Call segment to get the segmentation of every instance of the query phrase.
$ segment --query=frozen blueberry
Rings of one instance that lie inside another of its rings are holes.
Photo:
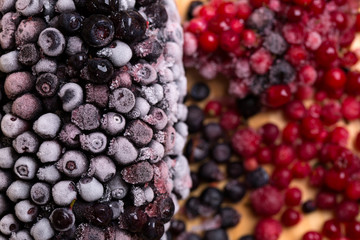
[[[244,173],[244,168],[242,163],[240,162],[229,162],[226,167],[226,169],[228,177],[236,179],[236,178],[241,177]]]
[[[200,203],[211,208],[212,209],[218,209],[222,203],[223,201],[223,196],[222,192],[218,189],[213,187],[208,187],[204,189],[200,196]]]
[[[83,91],[80,85],[79,85],[75,83],[65,83],[61,88],[58,94],[61,99],[63,103],[63,107],[64,111],[70,112],[82,104],[83,100]]]
[[[71,121],[82,130],[93,130],[99,127],[100,125],[100,114],[98,108],[91,104],[84,104],[86,105],[81,105],[77,108],[72,111],[71,116]]]
[[[37,216],[39,211],[39,210],[38,206],[28,200],[24,200],[19,202],[14,206],[15,214],[17,217],[21,222],[26,223],[33,222]]]
[[[147,19],[149,23],[150,27],[155,28],[160,28],[163,26],[164,26],[168,19],[168,15],[166,10],[163,5],[156,3],[155,3],[146,7],[145,12]]]
[[[271,67],[269,75],[269,79],[271,84],[278,84],[289,83],[294,81],[296,77],[296,72],[295,70],[287,61],[283,60],[277,60],[273,66]]]
[[[203,180],[207,182],[216,182],[224,179],[224,175],[219,168],[216,163],[212,161],[208,161],[201,165],[199,169],[199,177]]]
[[[208,142],[201,138],[194,137],[190,139],[186,145],[185,149],[185,153],[187,157],[190,162],[199,162],[204,160],[208,157],[210,149],[210,145]]]
[[[188,218],[192,219],[193,218],[197,217],[199,215],[199,211],[200,205],[201,204],[199,198],[194,197],[190,197],[185,203],[185,212]]]
[[[83,134],[84,135],[80,135],[80,144],[82,149],[86,151],[88,151],[92,153],[97,154],[102,152],[105,151],[105,150],[107,146],[107,139],[106,135],[100,132],[93,132],[87,135]]]
[[[229,239],[227,234],[226,230],[219,228],[221,229],[209,230],[204,233],[204,235],[203,240],[211,240],[215,239],[220,240],[227,240]]]
[[[64,153],[59,161],[58,161],[56,165],[58,170],[63,173],[67,176],[73,178],[79,177],[83,174],[88,170],[89,162],[87,158],[82,152],[75,150],[69,150]]]
[[[19,135],[13,140],[12,145],[16,152],[21,153],[19,154],[26,153],[35,153],[38,151],[39,145],[39,141],[35,134],[29,131],[28,131]]]
[[[285,40],[280,34],[274,32],[270,32],[265,38],[265,40],[263,44],[265,48],[271,52],[272,53],[278,55],[282,55],[286,51],[288,46],[286,41]]]
[[[124,134],[127,137],[138,146],[144,146],[148,144],[152,139],[153,135],[153,131],[147,124],[140,120],[136,120],[129,123],[127,128]]]
[[[249,17],[246,22],[248,26],[249,27],[259,31],[259,32],[263,32],[268,29],[272,29],[271,28],[275,21],[274,16],[275,18],[275,15],[273,11],[266,7],[262,7],[255,9]]]
[[[82,78],[91,82],[99,84],[103,84],[108,82],[110,81],[114,74],[114,68],[112,64],[109,60],[100,58],[96,58],[88,60],[87,65],[86,67],[81,70],[81,76]]]
[[[71,12],[67,13],[63,13],[59,16],[58,21],[59,27],[64,31],[69,33],[73,33],[79,31],[82,26],[83,19],[80,14]]]
[[[269,181],[269,176],[267,172],[261,167],[257,168],[257,169],[246,174],[246,178],[245,179],[247,186],[249,186],[251,188],[259,188],[265,186]]]
[[[261,111],[261,102],[259,98],[259,97],[253,95],[249,95],[243,99],[237,99],[237,106],[240,113],[243,117],[248,118],[255,115],[259,112]]]
[[[66,43],[64,36],[58,29],[52,28],[47,28],[41,32],[38,39],[38,44],[44,53],[49,56],[53,57],[58,56],[64,52]]]
[[[169,230],[172,234],[177,235],[181,234],[181,233],[186,231],[186,226],[184,221],[180,220],[175,220],[171,221],[170,229]]]
[[[154,175],[154,168],[149,163],[145,161],[146,162],[140,162],[129,166],[124,168],[121,172],[121,174],[123,178],[127,183],[134,184],[143,184],[148,182],[151,181]]]
[[[60,84],[60,83],[57,76],[51,73],[46,73],[39,76],[36,81],[36,89],[39,94],[43,97],[50,97],[55,95],[57,91]]]
[[[242,183],[237,180],[231,180],[225,185],[224,190],[224,194],[226,198],[235,203],[241,201],[244,197],[246,193],[246,188],[245,184]]]
[[[307,200],[309,201],[305,201],[302,205],[302,211],[305,213],[309,213],[313,212],[317,209],[315,201],[311,200]]]
[[[112,112],[107,112],[109,113],[104,114],[101,120],[101,128],[107,133],[111,135],[116,135],[123,131],[125,127],[126,121],[124,117],[121,114]]]
[[[52,211],[50,216],[49,218],[55,230],[60,231],[66,231],[72,228],[73,225],[74,227],[75,221],[75,216],[71,209],[65,208],[57,208]]]
[[[77,186],[78,192],[82,199],[88,202],[93,202],[98,200],[103,196],[104,192],[104,188],[102,184],[95,178],[93,177],[84,177],[80,179],[80,180],[77,184]]]
[[[114,25],[112,21],[107,17],[104,15],[98,14],[94,14],[84,20],[81,34],[83,38],[87,44],[93,47],[103,47],[107,45],[113,40],[115,32]]]
[[[213,147],[211,151],[213,160],[214,160],[219,163],[224,163],[230,160],[230,159],[232,152],[231,147],[229,144],[225,143],[220,143],[213,146]]]
[[[60,129],[61,125],[61,120],[58,115],[51,113],[47,113],[43,115],[42,115],[35,121],[33,125],[33,129],[37,135],[38,134],[41,137],[45,139],[51,139],[55,138]]]
[[[16,45],[19,46],[23,45],[27,43],[36,43],[41,32],[46,28],[46,24],[44,20],[40,18],[36,17],[32,17],[32,18],[25,19],[21,21],[16,31],[15,36]]]
[[[164,226],[165,225],[158,220],[154,218],[150,218],[143,228],[142,235],[143,239],[148,240],[155,240],[159,239],[163,236],[165,231]]]
[[[156,39],[148,38],[132,46],[135,55],[139,58],[143,58],[148,61],[150,62],[154,62],[155,61],[160,57],[163,52],[163,46]]]
[[[132,59],[133,55],[133,53],[129,45],[123,42],[116,40],[116,41],[112,42],[109,47],[104,48],[98,51],[97,54],[100,57],[106,57],[112,62],[115,67],[120,67],[125,65]]]
[[[24,93],[28,92],[33,88],[35,81],[34,77],[32,76],[30,72],[17,72],[8,75],[5,80],[4,86],[4,90],[7,97],[11,99],[14,99]]]
[[[206,124],[203,128],[203,134],[206,139],[211,142],[212,142],[216,141],[222,137],[223,137],[224,133],[219,123],[213,122]]]
[[[190,96],[196,101],[201,101],[205,99],[209,96],[210,90],[209,86],[207,84],[200,82],[198,82],[193,85],[190,91]]]
[[[188,107],[188,113],[186,123],[187,123],[189,128],[189,132],[192,133],[196,132],[200,130],[203,124],[203,121],[205,117],[203,112],[202,109],[195,105],[192,105]]]
[[[106,182],[113,178],[116,172],[116,167],[113,161],[108,157],[104,155],[100,155],[95,157],[90,160],[90,165],[88,170],[89,174],[90,175],[94,174],[95,177],[102,182]]]
[[[198,174],[195,172],[191,171],[190,176],[191,176],[192,184],[191,190],[194,190],[198,188],[200,184],[200,180]]]
[[[39,182],[32,185],[30,192],[30,196],[32,201],[37,204],[39,205],[43,205],[49,202],[51,195],[51,187],[49,184],[41,182]]]
[[[138,156],[138,151],[135,147],[127,138],[121,136],[116,138],[112,139],[109,146],[108,155],[113,156],[115,161],[120,165],[125,165],[133,163],[137,158]]]
[[[27,66],[31,66],[37,63],[40,58],[40,54],[35,44],[31,43],[23,45],[22,45],[19,50],[19,52],[18,59],[20,63]]]
[[[219,210],[219,213],[221,217],[221,226],[224,228],[230,228],[236,226],[240,221],[241,216],[240,215],[234,208],[228,207],[224,207]]]
[[[140,40],[144,37],[147,26],[146,20],[145,20],[139,12],[132,10],[128,10],[130,11],[121,11],[112,16],[112,19],[115,25],[115,37],[119,39],[129,43],[134,42],[136,42]]]
[[[135,97],[131,90],[130,90],[126,88],[119,88],[121,89],[117,89],[112,92],[109,98],[109,106],[110,108],[114,108],[117,112],[122,113],[127,113],[131,111],[135,105]]]

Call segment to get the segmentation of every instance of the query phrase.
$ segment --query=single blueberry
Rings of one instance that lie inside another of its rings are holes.
[[[266,185],[269,181],[269,176],[267,172],[261,167],[260,167],[255,170],[250,172],[247,174],[245,179],[247,186],[249,186],[251,188],[259,188]]]
[[[203,240],[227,240],[229,239],[226,231],[225,230],[220,228],[221,229],[217,229],[206,231],[204,234]]]
[[[212,187],[206,187],[208,188],[204,189],[200,196],[200,200],[201,204],[202,204],[209,207],[213,209],[218,209],[221,205],[223,201],[223,194],[219,189]]]
[[[296,77],[296,72],[292,65],[286,61],[284,60],[277,60],[273,66],[271,67],[269,75],[269,80],[271,85],[289,83],[294,81]]]
[[[246,98],[242,99],[237,99],[237,106],[240,113],[244,118],[248,118],[253,116],[257,114],[257,113],[261,111],[261,102],[259,97],[252,95],[248,95]]]
[[[205,99],[209,96],[210,90],[209,86],[206,84],[201,82],[197,82],[199,83],[194,84],[191,89],[190,92],[190,96],[196,101],[201,101]]]

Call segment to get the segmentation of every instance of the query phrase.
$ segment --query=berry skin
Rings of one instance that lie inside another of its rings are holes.
[[[253,30],[245,29],[242,33],[242,43],[245,47],[249,48],[256,47],[258,44],[258,37],[254,31]]]
[[[205,107],[205,113],[209,116],[215,117],[216,116],[220,116],[222,109],[222,105],[219,101],[213,100],[212,100],[208,102]]]
[[[336,205],[336,196],[334,193],[330,192],[319,192],[316,197],[316,206],[320,209],[331,209],[335,207]]]
[[[284,144],[283,144],[276,147],[273,152],[273,162],[275,166],[280,167],[284,167],[289,165],[295,158],[295,154],[293,148]]]
[[[303,236],[302,240],[322,240],[322,237],[320,233],[316,232],[308,232]]]
[[[282,139],[285,143],[292,144],[293,144],[300,135],[300,128],[298,123],[294,122],[289,122],[285,127],[283,130],[282,135]]]
[[[316,118],[310,117],[304,117],[306,118],[302,119],[301,126],[301,132],[304,138],[308,139],[309,140],[315,140],[321,134],[323,127],[323,126],[320,120]]]
[[[348,178],[347,174],[343,171],[330,170],[325,173],[325,184],[331,189],[336,191],[340,191],[344,190],[347,184]]]
[[[260,128],[259,132],[261,135],[263,143],[264,141],[266,144],[273,145],[279,135],[279,129],[275,124],[271,123],[266,123]]]
[[[316,206],[314,201],[313,200],[309,200],[305,202],[304,202],[301,208],[303,209],[301,210],[305,213],[310,213],[315,211],[316,210]]]
[[[216,34],[209,31],[205,31],[204,33],[203,31],[199,37],[199,44],[200,48],[206,52],[213,52],[218,48],[219,42],[218,37]]]
[[[200,82],[193,85],[190,91],[190,96],[196,101],[201,101],[205,99],[209,96],[210,90],[208,85],[204,83]]]
[[[245,178],[246,185],[251,188],[259,188],[265,186],[269,181],[269,176],[267,172],[261,167],[258,168],[248,173]]]
[[[256,132],[249,128],[245,129],[238,130],[233,136],[232,139],[232,146],[235,152],[239,154],[244,157],[250,157],[254,155],[257,151],[258,149],[260,144],[261,138]]]
[[[265,218],[265,219],[260,220],[257,224],[255,228],[255,239],[258,240],[277,240],[279,237],[282,231],[282,228],[280,222],[274,219],[269,218]]]
[[[285,168],[276,168],[273,172],[271,178],[271,184],[279,189],[286,189],[289,185],[293,178],[292,173],[289,169]]]
[[[318,64],[325,67],[329,67],[338,57],[338,55],[336,47],[332,42],[326,41],[324,42],[323,42],[316,52],[315,55],[316,60]]]
[[[352,181],[347,185],[345,195],[346,193],[346,197],[352,200],[356,200],[355,201],[360,199],[360,182],[358,181]]]
[[[345,228],[346,226],[346,236],[350,238],[351,239],[359,239],[360,237],[360,222],[354,221],[352,222],[346,223]]]
[[[326,221],[323,226],[322,232],[324,236],[332,239],[334,238],[341,237],[341,227],[339,222],[333,219]]]
[[[306,85],[310,85],[310,86],[314,84],[317,79],[318,74],[316,70],[313,66],[309,65],[303,65],[305,66],[301,67],[298,73],[300,83],[302,83]]]
[[[311,160],[317,156],[317,148],[315,143],[309,142],[302,142],[297,148],[296,154],[299,159],[303,161],[307,161]]]
[[[285,193],[285,203],[287,206],[291,206],[291,207],[299,205],[301,201],[302,195],[302,193],[300,189],[295,187],[293,188],[289,188]]]
[[[355,98],[351,96],[347,96],[342,102],[341,110],[342,112],[343,117],[348,120],[354,120],[360,117],[360,104]]]
[[[360,73],[358,72],[349,72],[347,75],[346,89],[349,94],[356,95],[360,93]]]
[[[288,85],[274,85],[267,89],[265,93],[265,104],[270,107],[275,108],[279,107],[287,103],[291,100],[291,93],[290,89]]]
[[[320,187],[322,186],[324,182],[325,170],[323,167],[319,166],[320,167],[316,167],[311,173],[309,178],[309,182],[311,186],[316,187]]]
[[[346,76],[344,72],[344,71],[339,68],[333,68],[331,69],[325,73],[324,80],[324,85],[329,88],[332,89],[336,90],[337,89],[342,88],[345,86],[346,82]]]
[[[261,216],[270,216],[274,215],[280,211],[284,204],[284,200],[283,196],[281,192],[275,188],[271,186],[264,186],[266,187],[260,188],[252,192],[250,196],[251,204],[253,208],[256,213],[257,214]]]
[[[336,207],[335,212],[336,219],[342,222],[349,222],[354,221],[359,212],[359,207],[357,203],[358,202],[345,200],[345,201],[342,202]]]
[[[222,2],[218,8],[217,7],[216,14],[217,14],[225,18],[229,19],[233,19],[237,14],[237,7],[234,3],[230,2]]]
[[[310,164],[306,162],[302,162],[298,161],[295,163],[294,163],[291,170],[294,178],[298,178],[301,179],[306,177],[309,176],[312,170]]]
[[[220,47],[224,50],[228,52],[234,52],[240,44],[240,39],[239,35],[235,32],[231,30],[221,33],[220,40]]]
[[[226,111],[228,112],[223,113],[220,120],[220,126],[225,130],[234,130],[238,127],[240,123],[240,118],[236,111],[230,110]]]
[[[299,212],[293,209],[289,208],[290,209],[285,210],[281,217],[281,220],[282,224],[288,227],[293,226],[300,222],[301,218],[301,216]]]
[[[300,120],[304,117],[306,113],[306,109],[304,105],[301,101],[295,100],[294,100],[285,105],[285,116],[291,120]]]
[[[258,162],[258,163],[263,164],[267,164],[272,162],[272,151],[270,147],[264,147],[259,149],[256,157]]]

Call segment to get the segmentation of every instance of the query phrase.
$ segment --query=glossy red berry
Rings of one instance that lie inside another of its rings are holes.
[[[306,85],[313,85],[317,79],[318,74],[316,70],[313,66],[309,65],[303,65],[305,66],[301,67],[298,73],[298,75],[300,83],[302,83]]]
[[[313,0],[293,0],[294,3],[300,6],[301,6],[305,7],[310,5],[311,4]]]
[[[346,187],[346,189],[345,193],[347,198],[356,201],[360,199],[360,181],[356,180],[358,181],[351,181]]]
[[[354,221],[352,222],[346,223],[345,227],[346,231],[346,236],[352,239],[360,239],[360,222],[356,221]]]
[[[234,130],[239,126],[240,122],[240,117],[237,112],[236,112],[232,110],[228,110],[221,116],[220,123],[221,127],[226,130]]]
[[[341,237],[341,227],[339,222],[334,219],[330,219],[332,220],[329,220],[324,223],[322,231],[323,235],[327,237],[333,239],[331,238]]]
[[[346,14],[343,13],[338,11],[335,11],[331,13],[331,18],[334,23],[335,23],[337,28],[341,30],[343,30],[347,28],[348,24],[348,22]]]
[[[252,30],[246,29],[242,32],[241,36],[241,40],[243,45],[248,48],[256,47],[258,45],[258,41],[256,33]]]
[[[237,14],[237,6],[232,2],[224,2],[220,4],[220,5],[217,9],[217,14],[225,18],[230,19],[234,18]]]
[[[335,212],[336,219],[341,222],[348,222],[355,221],[355,219],[357,216],[359,212],[359,207],[357,202],[355,201],[354,201],[347,200],[343,201],[336,207]]]
[[[284,226],[289,226],[287,227],[293,226],[300,222],[301,218],[301,216],[299,212],[298,211],[291,208],[289,208],[284,211],[281,217],[281,221]]]
[[[305,115],[306,113],[306,109],[302,101],[294,100],[285,105],[285,116],[291,120],[298,120],[302,119]]]
[[[201,33],[199,37],[199,44],[200,48],[206,52],[214,52],[218,47],[219,43],[218,36],[214,33],[209,31],[205,31]]]
[[[311,231],[312,232],[309,232],[305,233],[305,234],[302,239],[303,240],[322,240],[322,235],[320,233]]]
[[[248,3],[244,2],[239,2],[238,4],[238,8],[237,17],[240,19],[246,20],[251,14],[252,13],[252,9],[250,5]]]
[[[299,159],[300,160],[305,161],[309,161],[313,159],[317,156],[317,152],[318,152],[316,144],[312,142],[303,142],[297,146],[297,156]]]
[[[272,152],[270,147],[263,147],[259,149],[257,153],[257,159],[260,164],[267,164],[272,162]]]
[[[325,73],[324,80],[324,85],[329,88],[332,89],[336,90],[337,89],[342,88],[345,86],[346,82],[346,77],[345,73],[342,69],[338,68],[333,68],[331,69]]]
[[[320,167],[316,167],[311,173],[309,178],[309,182],[311,186],[316,187],[321,187],[323,185],[325,174],[325,169],[323,167],[319,166]]]
[[[216,8],[210,5],[204,5],[200,8],[199,12],[199,16],[207,21],[208,21],[214,17],[216,16]]]
[[[290,146],[283,144],[280,145],[274,148],[273,153],[273,162],[275,166],[280,167],[284,167],[289,165],[295,158],[295,154],[294,149]]]
[[[207,21],[206,23],[205,19],[199,18],[193,18],[189,23],[186,29],[186,30],[195,34],[198,34],[204,31],[207,27]]]
[[[291,99],[291,93],[290,89],[288,85],[274,85],[267,89],[265,93],[265,104],[269,106],[274,108],[282,106],[289,102]]]
[[[291,170],[294,178],[298,178],[301,179],[306,177],[310,175],[311,171],[311,167],[308,162],[303,162],[297,161],[299,162],[295,162]]]
[[[220,116],[220,115],[222,111],[222,106],[221,102],[214,100],[212,100],[208,102],[205,107],[205,112],[208,116],[212,116],[212,117],[216,116]]]
[[[336,48],[335,44],[329,41],[324,41],[326,42],[323,42],[316,52],[315,56],[317,64],[321,65],[319,66],[329,67],[338,57],[337,49]]]
[[[333,209],[336,205],[336,194],[335,194],[332,192],[324,191],[322,191],[318,193],[316,197],[316,206],[320,209]]]
[[[341,110],[342,112],[343,117],[348,120],[354,120],[360,117],[360,102],[355,98],[351,96],[347,96],[342,102]]]
[[[356,95],[360,94],[360,72],[352,72],[352,71],[347,74],[346,90],[349,94]]]
[[[343,127],[337,126],[339,127],[335,127],[331,133],[329,134],[328,138],[328,142],[336,144],[343,147],[347,146],[349,135],[349,133],[347,129]]]
[[[313,0],[310,6],[310,10],[315,14],[319,14],[323,13],[324,9],[325,9],[326,1],[324,0]]]
[[[279,135],[279,129],[276,124],[270,123],[265,123],[259,130],[259,134],[261,135],[262,139],[263,142],[269,145],[273,145],[278,137]]]
[[[299,138],[300,134],[300,127],[298,123],[296,122],[289,122],[285,127],[283,130],[282,135],[282,140],[286,143],[291,144],[295,144],[295,141]]]
[[[323,128],[322,122],[317,118],[315,118],[307,116],[307,117],[304,118],[301,123],[301,132],[304,138],[308,139],[309,140],[314,140],[320,135]]]
[[[290,207],[297,206],[301,203],[302,193],[300,189],[296,187],[294,187],[286,190],[285,195],[285,204],[288,206],[292,206]]]
[[[331,189],[336,191],[340,191],[344,190],[347,184],[348,178],[347,174],[344,171],[328,170],[325,175],[325,184]]]
[[[293,178],[290,170],[285,168],[276,168],[273,172],[271,178],[271,184],[277,188],[280,189],[284,189],[288,188],[289,185]]]
[[[270,0],[251,0],[249,1],[252,6],[256,8],[263,7],[261,6],[268,5],[270,2]]]
[[[301,19],[303,15],[303,9],[301,7],[297,6],[292,6],[288,9],[287,14],[287,19],[292,22],[299,22]]]

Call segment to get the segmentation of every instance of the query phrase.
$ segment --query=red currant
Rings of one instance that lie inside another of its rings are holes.
[[[353,200],[359,200],[360,198],[360,181],[356,180],[355,181],[351,181],[346,187],[346,189],[345,193],[347,198]]]
[[[325,236],[329,238],[334,238],[341,237],[341,227],[339,222],[333,219],[332,219],[330,220],[329,220],[324,223],[322,231]]]
[[[301,124],[301,132],[304,138],[308,139],[309,140],[315,140],[321,134],[323,127],[322,123],[321,122],[318,118],[315,118],[308,116],[304,118],[303,117]]]
[[[301,203],[302,193],[300,189],[295,187],[293,188],[289,188],[285,193],[285,202],[287,206],[292,206],[290,207],[297,206]]]
[[[320,233],[316,232],[308,232],[303,236],[302,240],[322,240],[322,235]]]
[[[352,222],[350,222],[345,225],[346,229],[346,236],[352,239],[360,239],[360,222],[354,221]]]
[[[325,175],[325,184],[331,189],[336,191],[340,191],[344,190],[347,184],[348,178],[347,174],[343,171],[338,171],[334,170],[330,169],[332,170],[328,170]]]
[[[345,86],[347,78],[343,70],[339,68],[333,68],[331,69],[325,73],[324,79],[324,83],[326,87],[336,90],[337,89],[342,88]]]
[[[208,116],[212,116],[212,117],[216,116],[220,116],[220,115],[222,111],[222,105],[219,101],[213,100],[212,100],[208,102],[205,107],[205,112]]]
[[[204,31],[204,32],[200,34],[199,40],[199,44],[202,50],[206,51],[207,52],[213,52],[217,49],[219,44],[218,37],[215,33],[208,31]]]
[[[220,47],[224,50],[228,52],[232,52],[236,50],[240,43],[240,39],[239,35],[235,32],[231,30],[230,30],[222,33],[221,32],[220,39]]]
[[[289,226],[293,226],[300,222],[301,218],[301,216],[299,212],[291,208],[289,208],[284,211],[281,217],[281,220],[282,224],[289,227]]]
[[[320,66],[329,67],[338,57],[337,49],[336,48],[335,44],[329,41],[324,41],[326,42],[323,42],[316,52],[315,56],[316,60],[316,61]]]
[[[276,108],[281,106],[287,103],[291,100],[291,93],[290,89],[288,85],[274,85],[267,89],[265,95],[265,104],[269,106],[270,107]]]
[[[244,2],[240,2],[239,4],[238,2],[238,8],[237,17],[241,19],[245,20],[250,16],[252,12],[252,8],[251,7],[248,3]]]

